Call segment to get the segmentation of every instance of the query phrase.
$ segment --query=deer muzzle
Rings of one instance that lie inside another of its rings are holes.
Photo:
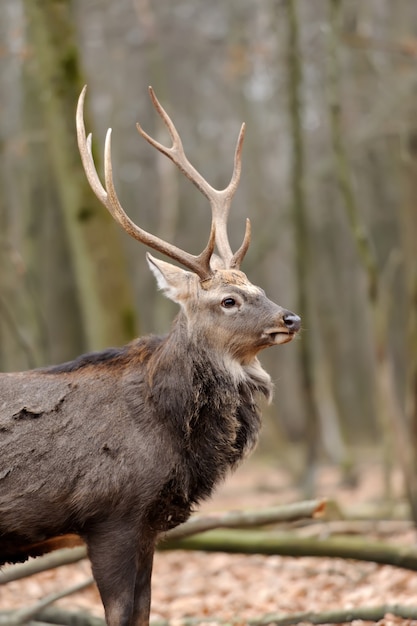
[[[280,323],[264,331],[264,337],[270,341],[271,345],[276,345],[286,343],[292,340],[295,335],[301,328],[301,318],[297,315],[289,311],[284,311]]]

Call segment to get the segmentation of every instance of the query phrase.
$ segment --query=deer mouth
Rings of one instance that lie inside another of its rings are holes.
[[[297,332],[288,329],[280,328],[273,328],[266,330],[263,334],[264,338],[267,339],[270,345],[278,345],[286,343],[291,341]]]

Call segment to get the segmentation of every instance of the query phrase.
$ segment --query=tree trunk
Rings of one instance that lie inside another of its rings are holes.
[[[301,99],[302,79],[302,69],[300,56],[299,31],[297,9],[297,0],[288,0],[288,23],[289,27],[288,56],[289,115],[290,119],[292,144],[292,162],[291,177],[292,199],[292,214],[295,242],[296,275],[297,293],[297,310],[303,321],[303,326],[309,329],[313,326],[311,322],[311,302],[309,295],[308,287],[311,281],[310,274],[311,261],[309,252],[310,248],[307,220],[307,203],[304,186],[304,151],[302,129],[302,103]],[[314,359],[312,340],[312,333],[303,335],[303,340],[298,344],[300,369],[302,380],[302,388],[306,417],[306,429],[305,434],[307,449],[306,473],[304,483],[305,496],[311,497],[314,492],[315,475],[320,437],[320,425],[319,412],[315,396]]]
[[[56,1],[24,0],[30,41],[36,61],[36,76],[43,109],[52,173],[56,181],[57,195],[66,229],[86,341],[87,349],[99,349],[111,344],[121,344],[132,338],[135,332],[135,315],[125,269],[121,243],[111,217],[92,195],[81,167],[76,142],[74,119],[76,99],[82,85],[75,36],[72,27],[70,2],[63,0]]]

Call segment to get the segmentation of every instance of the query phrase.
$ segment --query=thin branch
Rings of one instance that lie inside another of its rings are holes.
[[[381,38],[374,36],[368,36],[358,32],[342,32],[341,35],[342,40],[345,45],[354,49],[376,50],[396,54],[403,55],[411,58],[413,64],[415,60],[417,51],[414,39],[391,39]]]
[[[412,530],[414,526],[412,520],[361,520],[357,519],[329,520],[325,520],[317,523],[306,525],[297,529],[297,535],[305,537],[328,537],[336,535],[358,535],[363,536],[375,533],[380,537],[384,535],[391,537],[397,534]]]
[[[291,522],[307,518],[316,518],[324,514],[326,507],[326,500],[315,500],[298,502],[276,507],[266,508],[259,511],[231,511],[224,514],[207,516],[195,516],[187,522],[173,529],[166,533],[165,538],[171,540],[175,540],[217,528],[245,528],[256,527],[283,522]]]
[[[244,623],[250,626],[266,626],[274,624],[277,626],[289,626],[303,622],[308,622],[314,624],[336,623],[351,622],[358,619],[369,621],[378,621],[382,619],[388,614],[405,619],[417,619],[417,607],[411,607],[400,605],[384,605],[375,607],[363,607],[352,609],[331,610],[318,613],[308,612],[301,612],[290,615],[276,613],[266,614],[257,618],[246,619],[239,617],[223,620],[216,618],[185,618],[174,621],[177,626],[197,626],[202,623],[208,623],[213,622],[221,624],[240,624]],[[170,621],[166,620],[151,621],[151,626],[170,626]]]
[[[45,609],[39,612],[33,621],[29,622],[28,626],[44,626],[53,624],[61,626],[106,626],[105,620],[103,618],[92,615],[83,611],[69,611],[63,608],[54,606]]]
[[[87,556],[86,547],[78,547],[76,548],[65,548],[45,555],[21,564],[17,564],[10,567],[5,570],[0,572],[0,585],[24,578],[41,572],[58,567],[78,562]]]
[[[0,612],[0,626],[18,626],[26,623],[32,618],[37,616],[41,610],[58,600],[78,592],[95,583],[93,577],[86,580],[62,591],[47,595],[38,602],[29,607],[25,607],[14,611]]]

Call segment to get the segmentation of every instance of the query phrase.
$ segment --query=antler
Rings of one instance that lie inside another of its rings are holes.
[[[197,274],[203,280],[209,278],[213,273],[210,267],[210,260],[214,250],[215,242],[215,227],[213,223],[207,246],[200,255],[196,256],[186,252],[140,228],[126,214],[119,201],[115,190],[112,173],[111,150],[111,129],[108,129],[106,137],[104,155],[105,186],[104,188],[97,173],[92,154],[92,134],[86,135],[83,112],[86,89],[85,85],[80,95],[77,107],[76,119],[78,146],[86,175],[90,185],[97,198],[104,204],[114,218],[123,228],[127,233],[139,241],[178,262]]]
[[[127,216],[118,199],[113,182],[111,155],[111,129],[107,130],[104,153],[105,188],[103,186],[97,173],[92,154],[92,134],[86,135],[83,112],[86,90],[86,85],[80,95],[77,107],[76,119],[78,146],[86,175],[93,192],[127,233],[139,241],[177,261],[195,273],[203,280],[209,278],[213,273],[210,267],[210,260],[216,244],[225,267],[239,269],[250,243],[250,222],[247,218],[244,240],[237,252],[233,254],[227,237],[227,221],[232,199],[237,188],[241,171],[241,154],[245,128],[244,123],[240,131],[235,152],[233,173],[229,184],[224,190],[216,190],[207,182],[191,164],[186,157],[180,137],[172,121],[155,96],[153,89],[149,87],[150,96],[157,111],[166,125],[173,143],[171,147],[164,146],[151,137],[137,124],[138,131],[151,145],[170,158],[185,175],[209,200],[212,212],[211,232],[207,246],[200,255],[194,256],[140,228]]]
[[[212,229],[214,228],[217,248],[225,267],[239,269],[250,243],[251,231],[250,222],[247,218],[244,240],[240,248],[233,254],[229,242],[227,232],[227,222],[231,203],[239,182],[241,171],[241,154],[246,124],[242,124],[237,143],[235,152],[233,173],[229,184],[224,190],[218,190],[212,187],[193,166],[188,160],[185,154],[181,139],[172,121],[158,100],[152,88],[149,86],[149,93],[155,108],[166,126],[172,140],[172,147],[166,147],[151,137],[137,123],[137,128],[140,133],[151,145],[171,159],[190,181],[206,196],[210,203],[212,212]]]

